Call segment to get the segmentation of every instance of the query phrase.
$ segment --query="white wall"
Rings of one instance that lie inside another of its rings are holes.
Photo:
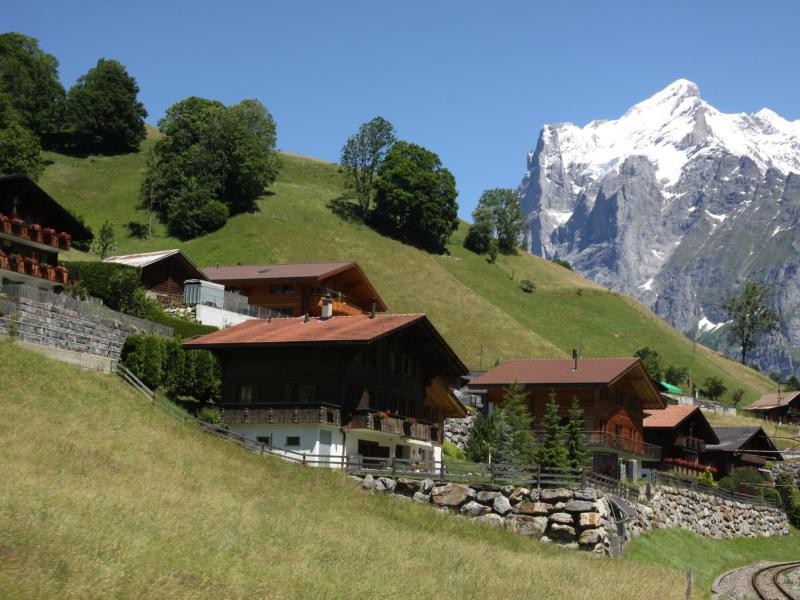
[[[207,306],[198,304],[196,307],[196,318],[201,324],[214,326],[221,328],[227,327],[241,323],[245,321],[255,319],[256,317],[241,314],[211,306]]]
[[[343,448],[342,432],[337,428],[321,424],[232,424],[227,427],[232,431],[254,440],[258,437],[270,436],[272,449],[277,451],[285,450],[297,453],[319,455],[320,451],[320,432],[324,430],[331,433],[331,444],[330,451],[326,453],[335,456],[341,456]],[[286,437],[299,437],[301,443],[297,446],[286,446]],[[338,463],[330,466],[339,467]]]

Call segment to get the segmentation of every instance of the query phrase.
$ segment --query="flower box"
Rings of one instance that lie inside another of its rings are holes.
[[[66,251],[69,251],[71,247],[71,235],[65,232],[61,232],[59,235],[60,243],[60,248]]]
[[[0,232],[10,235],[12,234],[12,226],[11,222],[7,216],[0,214]]]
[[[6,254],[1,251],[0,252],[0,269],[8,270],[12,270],[11,269],[9,258]]]
[[[29,258],[25,258],[26,272],[32,276],[41,278],[42,276],[39,262],[37,259]]]
[[[31,240],[40,243],[44,243],[44,233],[41,226],[38,224],[33,224],[29,226],[29,233]]]
[[[21,219],[15,218],[11,220],[12,226],[13,235],[14,234],[21,238],[25,239],[29,239],[29,235],[28,228]]]
[[[68,273],[67,269],[62,265],[60,265],[55,268],[56,274],[56,282],[64,285],[68,285]]]
[[[41,265],[42,277],[47,280],[52,282],[56,282],[56,270],[54,266],[47,264],[43,264],[45,265]]]
[[[11,260],[11,266],[13,271],[20,273],[25,274],[25,263],[23,257],[19,254],[12,254],[10,258]]]
[[[60,247],[58,234],[56,233],[55,229],[51,228],[44,228],[44,243],[48,244],[56,248]]]

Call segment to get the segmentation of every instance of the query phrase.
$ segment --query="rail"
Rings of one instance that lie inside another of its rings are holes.
[[[661,447],[633,438],[614,434],[604,431],[588,431],[582,431],[583,441],[586,446],[593,447],[600,447],[623,451],[638,455],[652,461],[658,461],[661,457]],[[534,432],[534,445],[539,447],[543,443],[544,431],[538,430]]]

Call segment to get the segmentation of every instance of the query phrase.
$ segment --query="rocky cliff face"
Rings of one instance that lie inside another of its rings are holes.
[[[701,99],[697,85],[681,79],[632,108],[617,120],[592,122],[581,129],[573,124],[545,125],[534,150],[528,154],[528,168],[519,189],[529,224],[524,241],[532,253],[551,259],[567,259],[579,273],[603,285],[634,296],[680,330],[733,355],[739,350],[728,343],[720,303],[750,277],[774,287],[774,306],[782,316],[780,333],[762,341],[751,359],[763,370],[795,371],[794,361],[800,358],[800,238],[797,227],[800,204],[800,121],[788,122],[767,108],[751,115],[722,113]]]

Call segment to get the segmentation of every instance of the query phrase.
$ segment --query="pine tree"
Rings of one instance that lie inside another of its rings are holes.
[[[583,411],[576,397],[573,397],[572,404],[569,413],[569,418],[566,428],[566,450],[568,466],[576,469],[583,468],[587,458],[587,451],[584,443],[583,432],[584,426]]]
[[[515,381],[510,387],[504,390],[503,405],[501,409],[503,421],[507,423],[510,433],[508,443],[511,447],[504,452],[513,458],[510,462],[517,464],[529,464],[533,457],[533,447],[534,441],[531,426],[532,419],[527,406],[527,391],[523,385]]]
[[[519,460],[519,456],[514,444],[514,430],[511,423],[502,410],[498,411],[495,446],[492,453],[492,462],[504,464],[517,464]]]
[[[465,452],[469,460],[474,462],[485,463],[489,462],[489,458],[495,451],[497,444],[499,411],[495,411],[487,416],[479,412],[470,431],[469,438],[465,447]]]
[[[567,453],[563,443],[563,438],[564,430],[560,423],[559,408],[556,399],[555,392],[551,392],[549,396],[549,400],[545,408],[545,414],[543,420],[543,426],[544,432],[542,444],[535,452],[535,460],[541,467],[547,467],[564,468],[567,464]]]

